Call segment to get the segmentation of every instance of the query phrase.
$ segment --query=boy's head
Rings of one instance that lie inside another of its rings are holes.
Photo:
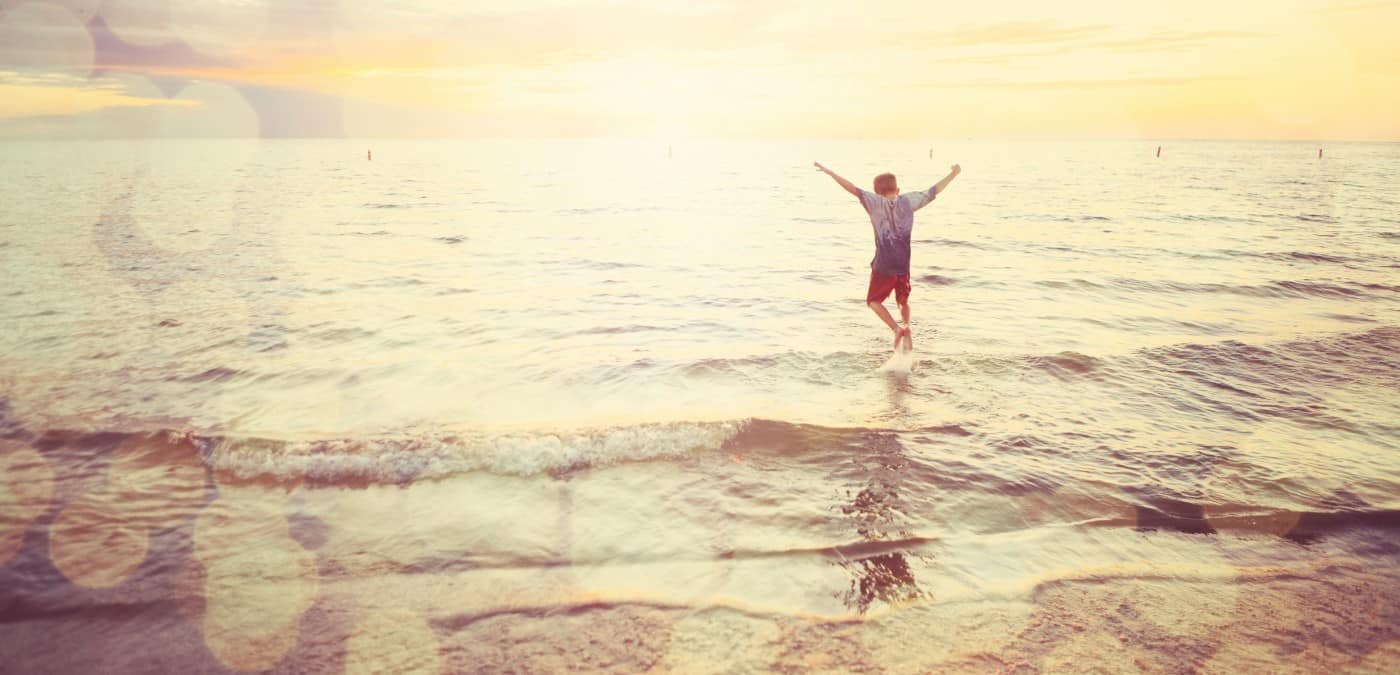
[[[898,195],[898,188],[895,176],[891,173],[884,173],[877,176],[874,180],[874,192],[882,196],[891,197]]]

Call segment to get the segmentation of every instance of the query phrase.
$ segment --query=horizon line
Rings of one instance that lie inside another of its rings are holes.
[[[102,136],[61,135],[7,136],[0,132],[0,142],[43,142],[50,141],[73,142],[114,141],[190,141],[195,140],[256,141],[307,140],[338,141],[551,141],[586,140],[632,142],[650,142],[662,145],[673,145],[722,141],[831,142],[936,143],[963,142],[1213,142],[1278,143],[1400,143],[1400,138],[1264,138],[1209,136],[985,136],[918,138],[840,136],[773,136],[739,135],[689,136],[671,139],[649,136],[560,134],[556,135],[506,135],[484,136],[465,135],[381,136],[285,135],[269,136]]]

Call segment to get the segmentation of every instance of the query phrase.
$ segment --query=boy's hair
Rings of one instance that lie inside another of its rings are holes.
[[[876,194],[883,195],[888,191],[895,188],[897,184],[894,174],[890,173],[883,173],[874,178],[874,191]]]

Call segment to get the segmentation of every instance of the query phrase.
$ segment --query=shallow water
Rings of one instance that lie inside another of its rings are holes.
[[[374,161],[345,141],[6,143],[0,259],[11,280],[0,294],[0,436],[7,437],[0,557],[9,648],[30,671],[96,670],[116,658],[125,670],[337,670],[363,664],[497,670],[1072,670],[1092,656],[1110,671],[1386,669],[1396,664],[1400,379],[1400,150],[1395,144],[1331,144],[1323,161],[1309,144],[1173,142],[1154,160],[1155,143],[937,143],[934,148],[888,143],[757,143],[657,144],[594,142],[374,142]],[[913,372],[883,373],[890,337],[862,301],[872,242],[860,205],[809,166],[817,158],[858,183],[891,169],[905,190],[927,187],[959,161],[965,173],[915,220],[913,274]],[[161,656],[130,649],[150,640],[175,645]],[[82,636],[58,650],[55,634]]]

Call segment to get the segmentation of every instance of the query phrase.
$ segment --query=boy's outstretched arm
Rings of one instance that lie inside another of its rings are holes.
[[[950,173],[932,187],[930,196],[941,194],[952,181],[955,178],[960,174],[961,170],[960,165],[956,164],[951,166]]]
[[[818,162],[813,162],[814,166],[820,171],[832,177],[843,189],[860,199],[861,195],[860,189],[849,181],[831,171]]]

